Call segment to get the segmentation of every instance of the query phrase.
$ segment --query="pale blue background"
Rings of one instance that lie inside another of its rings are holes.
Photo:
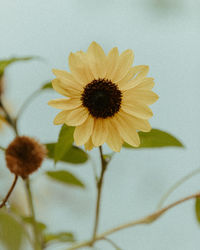
[[[156,150],[143,150],[139,151],[123,150],[115,156],[106,174],[103,196],[101,218],[99,231],[103,231],[124,222],[136,219],[154,211],[159,200],[165,191],[180,178],[199,166],[200,135],[199,126],[200,103],[199,105],[200,87],[199,73],[200,59],[200,1],[196,0],[96,0],[20,0],[0,0],[0,58],[15,56],[39,55],[46,60],[15,64],[6,72],[7,88],[7,98],[14,114],[19,108],[25,99],[44,82],[53,78],[52,68],[67,69],[67,57],[70,51],[86,50],[90,43],[94,40],[100,43],[106,51],[117,45],[121,51],[129,48],[135,51],[135,64],[150,64],[150,76],[154,76],[156,84],[154,90],[160,97],[159,101],[152,106],[155,115],[151,121],[152,126],[171,132],[175,135],[186,145],[185,149],[172,148]],[[49,180],[42,174],[45,169],[53,169],[51,162],[46,162],[40,172],[33,177],[35,200],[38,213],[38,218],[48,225],[51,232],[64,231],[75,231],[78,239],[84,239],[90,237],[93,225],[95,194],[95,188],[92,168],[90,163],[84,166],[57,166],[70,170],[83,179],[87,186],[86,190],[65,187]],[[194,208],[194,201],[190,201],[170,211],[151,226],[141,226],[125,230],[110,236],[123,250],[199,250],[200,228],[195,219]],[[49,92],[37,98],[25,112],[20,121],[20,133],[35,136],[43,142],[56,140],[59,129],[51,123],[57,111],[47,106],[48,100],[59,96],[54,92]],[[196,176],[181,187],[170,197],[169,202],[200,190],[200,176]],[[1,163],[1,192],[6,192],[13,178]],[[0,134],[0,144],[6,146],[14,136],[7,129],[5,134]],[[23,200],[22,187],[19,183],[14,195],[19,201]],[[107,242],[97,243],[96,249],[113,249]],[[97,161],[98,153],[95,149],[92,153],[93,160]],[[52,249],[66,249],[61,246],[55,245]]]

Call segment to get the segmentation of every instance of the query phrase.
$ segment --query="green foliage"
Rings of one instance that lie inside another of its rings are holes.
[[[152,129],[151,131],[146,133],[144,132],[139,132],[141,143],[139,147],[134,149],[147,148],[152,148],[169,147],[184,147],[182,143],[176,138],[172,135],[166,132],[162,131],[158,129]],[[123,147],[128,148],[133,148],[133,147],[126,143],[124,143]]]
[[[50,234],[46,234],[44,237],[45,244],[46,243],[52,241],[67,242],[74,242],[75,240],[75,238],[73,234],[69,232],[60,232],[62,233]]]
[[[16,62],[22,61],[26,61],[31,60],[37,58],[35,57],[15,57],[8,59],[4,60],[0,60],[0,75],[1,77],[4,73],[5,68],[12,64]]]
[[[6,212],[2,211],[0,211],[0,243],[1,243],[6,247],[3,249],[8,250],[21,250],[21,245],[23,241],[23,240],[27,235],[22,225],[11,215]]]
[[[68,171],[61,170],[59,171],[48,171],[46,172],[47,176],[48,176],[53,179],[59,182],[70,185],[79,187],[84,188],[85,186],[82,181],[81,182],[78,178]]]
[[[196,198],[195,207],[196,217],[199,224],[200,222],[200,198]]]
[[[54,161],[55,163],[61,159],[68,151],[72,146],[74,139],[73,140],[74,127],[70,127],[64,124],[61,129],[59,135],[58,141],[55,146],[54,153]]]
[[[50,82],[48,82],[44,84],[41,88],[41,90],[52,89],[52,83]]]
[[[28,216],[26,217],[22,217],[23,222],[25,222],[25,223],[33,225],[34,223],[33,217]],[[41,232],[45,230],[47,228],[45,224],[41,222],[36,221],[38,222],[36,222],[37,224],[38,231],[39,229]]]
[[[67,163],[77,164],[81,164],[86,162],[88,159],[88,154],[84,151],[81,149],[77,147],[72,145],[70,149],[66,152],[65,153],[59,161]],[[47,143],[49,144],[45,144],[48,151],[48,158],[53,159],[54,159],[54,151],[56,144],[57,143]]]

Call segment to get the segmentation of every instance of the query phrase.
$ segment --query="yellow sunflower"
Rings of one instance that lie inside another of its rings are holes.
[[[80,51],[69,54],[69,66],[71,73],[61,70],[52,70],[56,77],[52,82],[53,88],[59,93],[68,98],[52,100],[48,102],[49,105],[62,110],[54,119],[54,124],[58,125],[64,123],[70,126],[75,126],[74,139],[76,145],[85,145],[86,150],[90,150],[105,143],[114,151],[119,152],[124,141],[135,147],[139,147],[140,141],[137,131],[142,131],[147,132],[152,130],[148,120],[153,114],[148,105],[153,104],[159,97],[151,90],[154,85],[153,78],[146,77],[149,70],[149,66],[141,65],[132,67],[134,56],[133,51],[129,49],[120,54],[116,47],[110,50],[107,56],[100,45],[93,41],[86,52]]]

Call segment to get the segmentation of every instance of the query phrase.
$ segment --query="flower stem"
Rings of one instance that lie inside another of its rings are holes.
[[[97,194],[96,209],[95,220],[93,232],[92,241],[93,243],[95,240],[95,239],[98,227],[99,222],[100,206],[102,190],[103,181],[105,172],[107,165],[106,159],[105,161],[103,154],[102,147],[101,145],[99,148],[99,149],[101,161],[101,172],[99,180],[97,182]]]
[[[109,235],[124,229],[135,226],[143,224],[150,224],[157,220],[158,218],[172,208],[189,200],[197,198],[200,198],[200,192],[193,194],[176,201],[165,207],[151,214],[140,219],[123,224],[104,232],[104,233],[97,235],[96,235],[95,239],[88,241],[81,242],[72,246],[73,247],[69,247],[68,250],[73,250],[82,248],[86,246],[90,246],[92,242],[97,241],[104,239]]]
[[[157,207],[157,209],[161,209],[163,206],[163,205],[167,199],[171,194],[172,193],[181,185],[188,180],[194,176],[198,174],[200,174],[200,168],[198,168],[191,172],[187,175],[183,177],[179,180],[173,185],[169,188],[167,192],[163,195]]]
[[[36,220],[35,215],[35,213],[33,203],[32,195],[30,185],[29,179],[28,177],[25,181],[25,185],[27,193],[28,201],[31,213],[33,226],[34,235],[35,239],[34,240],[35,250],[42,250],[41,242],[40,237],[40,236]]]
[[[0,205],[0,208],[4,207],[10,196],[12,192],[13,191],[18,179],[18,177],[16,174],[13,182],[6,196]]]
[[[17,123],[18,120],[20,116],[21,118],[22,113],[24,113],[24,112],[27,107],[32,101],[37,95],[38,97],[38,95],[41,91],[41,89],[37,90],[30,95],[25,101],[18,112],[16,120]]]
[[[13,129],[16,135],[17,136],[18,136],[18,132],[16,122],[10,115],[9,113],[3,104],[1,98],[0,100],[0,107],[3,111],[5,115],[5,118],[8,123]]]

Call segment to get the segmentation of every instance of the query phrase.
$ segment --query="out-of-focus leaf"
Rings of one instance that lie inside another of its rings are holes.
[[[73,140],[74,127],[70,127],[64,124],[61,129],[59,135],[58,141],[55,146],[54,153],[54,161],[55,163],[61,159],[63,158],[63,157],[68,151],[71,147],[73,143],[74,139]]]
[[[68,163],[78,164],[85,163],[88,159],[88,154],[86,152],[79,148],[75,146],[72,146],[63,156],[60,160],[60,161]],[[48,158],[53,159],[54,159],[54,151],[56,143],[47,143],[49,144],[45,144],[47,148],[48,152]]]
[[[124,143],[123,147],[128,148],[140,149],[141,148],[151,148],[170,147],[184,147],[182,143],[176,138],[172,135],[166,132],[162,131],[158,129],[153,129],[149,132],[139,132],[140,140],[141,142],[139,147],[135,148],[126,143]]]
[[[196,217],[199,224],[200,222],[200,198],[196,198],[195,207]]]
[[[48,82],[44,84],[41,88],[41,90],[52,89],[52,83],[50,82]]]
[[[46,172],[47,176],[48,176],[53,179],[59,182],[63,182],[62,183],[74,186],[78,186],[79,187],[84,188],[85,186],[82,181],[81,182],[78,178],[68,171],[61,170],[59,171],[48,171]]]
[[[43,231],[47,228],[45,224],[41,222],[37,221],[37,223],[36,221],[38,229],[42,232]],[[33,224],[33,218],[31,217],[22,217],[22,219],[25,223],[29,224]]]
[[[23,242],[23,241],[27,236],[27,235],[22,225],[11,215],[3,211],[0,211],[0,243],[1,243],[6,247],[2,249],[9,250],[20,250],[22,249],[21,246]]]
[[[38,57],[15,57],[8,59],[4,60],[0,60],[0,76],[3,75],[5,68],[9,66],[10,64],[21,61],[26,61],[31,60],[36,58]]]
[[[46,234],[44,237],[45,244],[46,243],[52,241],[67,242],[74,242],[75,240],[75,238],[73,234],[69,232],[60,232],[62,233],[52,234]]]

